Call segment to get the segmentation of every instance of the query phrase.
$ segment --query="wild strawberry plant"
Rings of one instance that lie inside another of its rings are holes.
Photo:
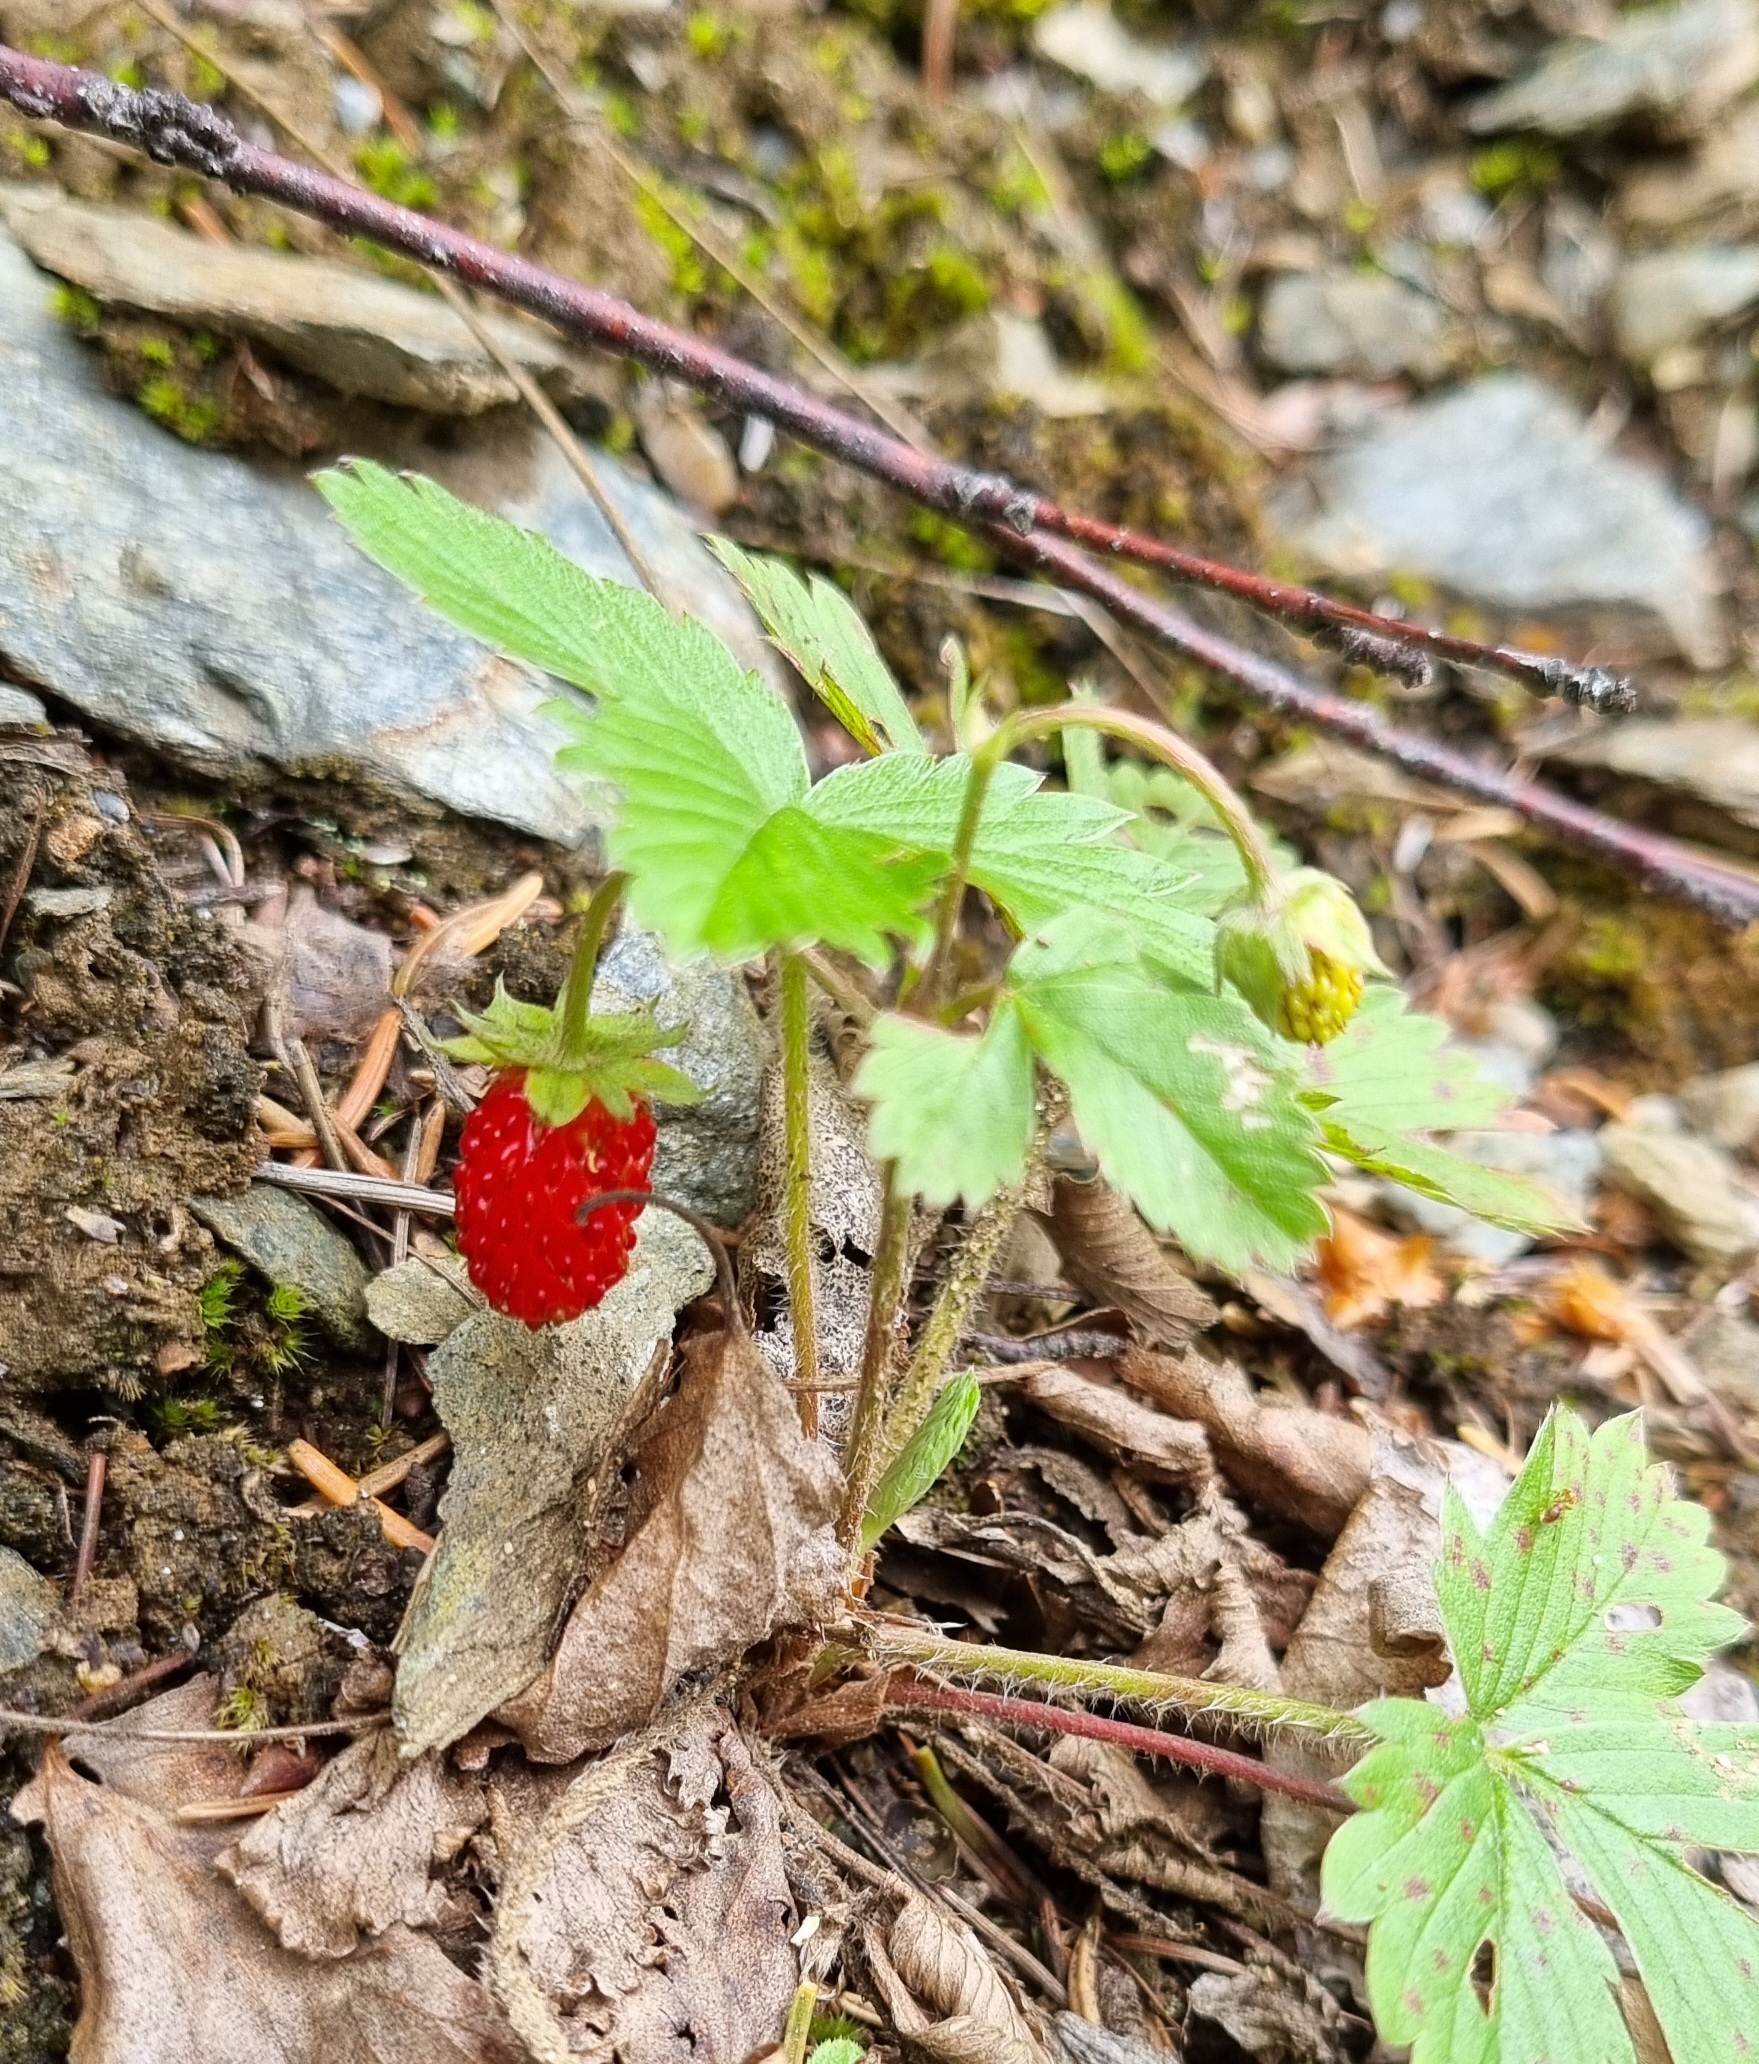
[[[1135,844],[1130,813],[1096,794],[1051,788],[1006,748],[1077,725],[1122,733],[1137,749],[1162,750],[1173,734],[1082,702],[989,729],[973,698],[964,707],[965,750],[931,753],[859,618],[838,591],[721,543],[718,553],[749,594],[772,637],[870,757],[812,781],[799,729],[783,700],[698,622],[673,619],[653,597],[586,574],[541,539],[461,503],[433,484],[361,464],[321,476],[319,486],[364,548],[464,629],[590,693],[548,705],[572,737],[559,762],[616,790],[608,859],[627,875],[630,910],[681,955],[709,952],[731,961],[821,947],[846,954],[884,975],[902,1002],[879,1017],[859,1086],[873,1106],[873,1145],[911,1195],[974,1208],[1022,1173],[1035,1129],[1035,1082],[1060,1082],[1087,1147],[1154,1226],[1220,1266],[1289,1268],[1324,1229],[1322,1150],[1393,1175],[1502,1223],[1545,1231],[1560,1223],[1558,1202],[1534,1185],[1447,1154],[1429,1131],[1490,1121],[1506,1099],[1459,1058],[1438,1053],[1444,1028],[1406,1012],[1392,989],[1312,1022],[1336,1037],[1318,1047],[1285,1035],[1337,977],[1378,971],[1366,929],[1342,886],[1307,869],[1283,879],[1231,790],[1187,747],[1177,757],[1209,793],[1246,868],[1217,869],[1214,840],[1194,828]],[[970,884],[999,912],[1016,944],[971,997],[926,981],[953,956],[963,909],[946,910],[950,888]]]
[[[1283,866],[1217,771],[1170,731],[1085,701],[996,719],[960,670],[949,697],[953,751],[933,752],[856,614],[836,589],[718,543],[773,640],[867,756],[814,782],[792,713],[709,632],[423,482],[355,464],[318,484],[365,549],[467,631],[587,692],[548,705],[570,736],[559,760],[615,795],[608,851],[635,914],[678,954],[778,960],[790,1131],[791,1285],[798,1369],[811,1369],[811,1248],[805,1236],[807,981],[842,987],[831,953],[866,964],[891,1004],[873,1016],[858,1082],[888,1182],[863,1384],[845,1453],[847,1538],[862,1554],[940,1475],[967,1432],[979,1393],[968,1375],[941,1387],[928,1335],[894,1397],[889,1372],[912,1200],[964,1207],[972,1235],[1001,1223],[1050,1122],[1068,1114],[1101,1169],[1155,1227],[1220,1266],[1289,1268],[1323,1229],[1328,1155],[1522,1230],[1553,1230],[1566,1215],[1537,1185],[1452,1154],[1434,1135],[1494,1123],[1507,1099],[1385,982],[1359,911],[1331,878]],[[1588,1432],[1566,1412],[1549,1422],[1496,1522],[1482,1538],[1451,1495],[1437,1580],[1465,1708],[1387,1700],[1354,1717],[1261,1692],[873,1629],[875,1656],[975,1682],[989,1675],[1377,1744],[1347,1782],[1363,1809],[1331,1842],[1323,1888],[1335,1915],[1370,1923],[1369,1989],[1383,2038],[1413,2044],[1417,2064],[1623,2064],[1632,2057],[1607,1929],[1622,1935],[1680,2064],[1736,2064],[1759,2039],[1759,1923],[1696,1869],[1695,1848],[1759,1850],[1759,1729],[1691,1726],[1675,1701],[1740,1622],[1709,1599],[1721,1572],[1699,1509],[1676,1501],[1629,1419]],[[651,1031],[610,1027],[589,1039],[615,1095],[665,1094]],[[488,1058],[525,1064],[569,1016],[506,1006],[471,1028]],[[1056,790],[1014,753],[1061,736],[1069,785]],[[981,892],[1005,932],[969,926],[968,888]],[[552,1122],[581,1110],[570,1080]]]

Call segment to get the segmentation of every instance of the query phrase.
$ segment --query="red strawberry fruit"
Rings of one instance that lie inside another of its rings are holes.
[[[647,1189],[657,1134],[647,1104],[635,1100],[630,1118],[619,1121],[596,1096],[566,1125],[548,1125],[535,1115],[527,1096],[525,1071],[512,1068],[499,1076],[463,1129],[455,1186],[458,1238],[472,1281],[495,1309],[534,1328],[575,1317],[598,1304],[627,1271],[640,1205],[608,1205],[580,1221],[581,1204],[606,1190]]]
[[[654,1057],[654,1049],[683,1040],[687,1027],[660,1028],[650,1011],[594,1016],[589,1009],[597,946],[622,884],[614,875],[593,901],[570,973],[554,1009],[516,1001],[500,986],[483,1016],[460,1012],[469,1036],[446,1043],[455,1058],[489,1063],[499,1071],[462,1133],[455,1185],[458,1239],[471,1279],[495,1310],[535,1328],[577,1317],[600,1303],[627,1271],[640,1205],[611,1205],[580,1219],[582,1205],[608,1191],[648,1188],[657,1132],[648,1099],[688,1103],[701,1094],[687,1076]]]

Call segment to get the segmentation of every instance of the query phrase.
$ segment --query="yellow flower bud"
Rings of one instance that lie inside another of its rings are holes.
[[[1280,880],[1266,900],[1245,900],[1222,914],[1216,931],[1215,962],[1218,981],[1233,983],[1261,1021],[1286,1038],[1300,1043],[1325,1044],[1342,1032],[1359,1005],[1366,974],[1387,975],[1361,911],[1343,884],[1320,870],[1301,867]]]

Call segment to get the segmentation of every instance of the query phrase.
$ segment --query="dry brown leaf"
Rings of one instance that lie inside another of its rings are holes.
[[[802,1433],[791,1398],[742,1334],[715,1334],[686,1343],[678,1389],[649,1418],[637,1436],[633,1518],[625,1547],[579,1598],[548,1669],[498,1713],[539,1762],[568,1762],[652,1721],[669,1689],[688,1671],[723,1667],[780,1628],[810,1624],[832,1612],[841,1593],[846,1565],[833,1531],[843,1486],[831,1451]]]
[[[356,2064],[520,2064],[520,2050],[483,1988],[456,1968],[427,1936],[394,1924],[372,1947],[346,1958],[313,1962],[282,1947],[213,1864],[231,1831],[176,1822],[175,1807],[239,1794],[246,1766],[225,1747],[128,1743],[119,1734],[81,1736],[77,1753],[103,1780],[82,1776],[54,1746],[13,1805],[15,1819],[42,1826],[54,1859],[57,1902],[81,1982],[81,2011],[70,2053],[72,2064]],[[214,1683],[204,1678],[135,1710],[127,1727],[190,1728],[211,1723]]]
[[[1415,1697],[1446,1680],[1451,1668],[1431,1571],[1440,1549],[1440,1505],[1448,1471],[1438,1450],[1383,1435],[1374,1442],[1372,1481],[1328,1558],[1312,1601],[1283,1658],[1280,1686],[1289,1696],[1347,1711],[1381,1696]],[[1285,1891],[1310,1888],[1335,1817],[1280,1794],[1266,1794],[1262,1819],[1263,1846],[1272,1884]],[[1279,1740],[1266,1753],[1279,1766],[1335,1781],[1357,1757],[1356,1747],[1301,1747]]]
[[[1303,1992],[1265,1970],[1252,1970],[1236,1976],[1206,1971],[1192,1981],[1189,1994],[1191,2015],[1217,2023],[1240,2049],[1263,2064],[1333,2064],[1347,2054],[1340,2038],[1337,2006],[1316,1981],[1309,1979]]]
[[[217,1864],[287,1948],[312,1957],[344,1957],[354,1950],[362,1934],[377,1936],[396,1923],[415,1928],[444,1927],[464,1919],[466,1910],[433,1873],[435,1864],[448,1860],[488,1815],[482,1786],[455,1773],[433,1752],[407,1765],[400,1761],[395,1737],[385,1731],[352,1745],[328,1764],[315,1782],[254,1825]]]
[[[920,1895],[907,1899],[883,1946],[874,1930],[866,1941],[867,1959],[897,2031],[909,2047],[941,2064],[1044,2064],[1045,2053],[1006,1984],[969,1929]]]
[[[1188,1517],[1156,1538],[1123,1544],[1111,1561],[1146,1582],[1151,1576],[1167,1599],[1158,1627],[1148,1634],[1132,1659],[1142,1668],[1268,1687],[1278,1682],[1271,1648],[1285,1646],[1308,1606],[1314,1581],[1306,1572],[1295,1570],[1251,1534],[1246,1518],[1218,1482],[1206,1486]]]
[[[1129,1202],[1106,1183],[1061,1176],[1054,1183],[1049,1226],[1069,1280],[1102,1304],[1122,1308],[1143,1340],[1152,1345],[1181,1349],[1199,1332],[1215,1323],[1219,1312],[1208,1295],[1173,1266]]]
[[[1234,1484],[1258,1503],[1293,1518],[1328,1540],[1339,1533],[1368,1483],[1370,1444],[1367,1432],[1351,1420],[1295,1405],[1262,1406],[1244,1372],[1232,1363],[1213,1361],[1194,1350],[1177,1357],[1129,1348],[1117,1363],[1123,1380],[1179,1418],[1199,1422],[1208,1432],[1217,1463]]]
[[[1419,1308],[1434,1305],[1445,1295],[1445,1285],[1430,1263],[1434,1242],[1426,1236],[1396,1237],[1336,1205],[1331,1207],[1332,1231],[1318,1246],[1317,1263],[1326,1314],[1340,1328],[1349,1328],[1381,1315],[1392,1306]]]
[[[725,1714],[700,1708],[668,1733],[640,1738],[582,1772],[554,1805],[504,1875],[490,1954],[491,1981],[515,2028],[538,2064],[563,2064],[582,2055],[627,2064],[735,2064],[775,2046],[799,1978],[791,1939],[797,1921],[785,1873],[778,1796]]]
[[[1181,1483],[1211,1475],[1209,1444],[1202,1426],[1157,1411],[1099,1375],[1086,1374],[1066,1363],[1047,1363],[1025,1376],[1020,1386],[1024,1397],[1049,1417],[1081,1434],[1104,1454],[1152,1480]]]
[[[1672,1340],[1629,1290],[1595,1261],[1578,1257],[1548,1287],[1541,1303],[1545,1313],[1559,1326],[1572,1333],[1597,1342],[1626,1345],[1661,1379],[1674,1403],[1685,1407],[1704,1403],[1710,1396],[1705,1379],[1689,1355]]]

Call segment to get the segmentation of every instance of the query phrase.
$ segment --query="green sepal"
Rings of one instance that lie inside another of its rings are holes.
[[[512,998],[498,980],[495,995],[486,1013],[457,1012],[468,1031],[441,1044],[454,1059],[526,1071],[526,1096],[536,1117],[548,1125],[569,1124],[595,1096],[620,1122],[633,1115],[635,1097],[680,1105],[698,1101],[704,1092],[681,1071],[654,1057],[655,1049],[677,1045],[689,1035],[687,1026],[660,1027],[651,1009],[588,1017],[571,1039],[565,1031],[562,1011]]]

